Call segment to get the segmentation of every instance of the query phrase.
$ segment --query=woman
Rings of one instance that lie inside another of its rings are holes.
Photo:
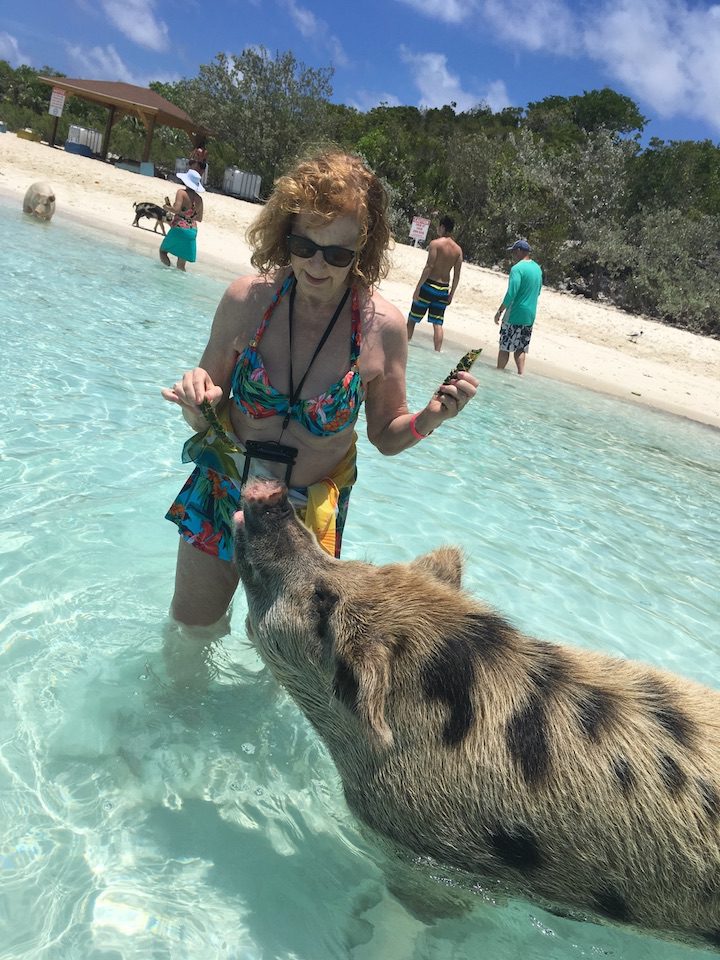
[[[216,312],[209,340],[198,367],[186,372],[163,396],[179,406],[193,430],[208,432],[186,443],[186,455],[199,463],[167,515],[181,532],[172,613],[183,625],[210,626],[225,615],[239,580],[232,559],[232,515],[238,506],[242,471],[285,477],[295,507],[327,551],[338,557],[350,490],[355,479],[355,424],[361,404],[365,401],[368,438],[384,455],[393,455],[419,442],[466,405],[476,391],[477,380],[465,372],[439,387],[423,410],[412,414],[407,409],[405,376],[407,344],[404,316],[372,288],[387,272],[390,235],[385,191],[377,178],[358,158],[329,150],[302,161],[276,182],[272,195],[247,234],[259,276],[243,277],[230,284]],[[213,458],[213,443],[221,432],[212,428],[198,406],[207,400],[219,413],[223,429],[241,450],[230,465],[226,448]],[[246,456],[257,443],[265,443],[257,459]]]
[[[207,140],[204,138],[198,138],[189,158],[190,162],[195,161],[206,165],[208,156],[207,145]]]
[[[177,190],[175,200],[172,207],[165,207],[173,212],[170,229],[160,247],[159,255],[163,265],[172,266],[167,253],[171,253],[177,257],[177,269],[185,271],[186,262],[196,262],[196,249],[197,223],[203,220],[203,202],[199,194],[205,191],[201,177],[197,170],[191,169],[176,176],[185,186]]]

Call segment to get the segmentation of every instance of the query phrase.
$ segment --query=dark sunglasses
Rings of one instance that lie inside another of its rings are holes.
[[[326,263],[335,267],[348,267],[356,256],[356,251],[336,245],[321,246],[307,237],[290,234],[287,237],[288,246],[291,254],[302,259],[311,259],[317,251],[321,252]]]

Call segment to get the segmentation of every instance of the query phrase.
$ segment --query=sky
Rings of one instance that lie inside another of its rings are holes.
[[[247,47],[263,46],[272,54],[290,49],[308,67],[334,66],[333,99],[365,111],[380,103],[438,107],[453,102],[459,112],[482,102],[496,111],[508,106],[523,106],[551,95],[569,96],[607,86],[632,98],[648,121],[644,138],[720,140],[720,4],[694,0],[357,0],[224,0],[25,0],[11,4],[6,0],[0,6],[0,57],[16,67],[24,63],[38,69],[48,65],[73,78],[117,80],[144,86],[154,80],[169,82],[197,75],[199,64],[211,62],[218,53],[237,54]]]

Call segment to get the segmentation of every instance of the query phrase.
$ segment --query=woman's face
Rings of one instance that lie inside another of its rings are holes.
[[[309,297],[319,300],[329,300],[338,299],[346,287],[353,262],[343,267],[334,266],[328,263],[319,249],[311,257],[305,258],[290,254],[290,264],[297,280],[298,291]],[[322,223],[308,214],[299,214],[293,220],[290,230],[292,234],[307,238],[322,246],[337,246],[351,250],[356,250],[360,231],[360,226],[356,217],[350,214],[342,214],[329,223]]]

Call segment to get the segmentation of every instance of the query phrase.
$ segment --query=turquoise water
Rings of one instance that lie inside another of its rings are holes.
[[[681,960],[708,955],[614,929],[562,921],[522,902],[480,903],[470,917],[423,927],[385,891],[377,851],[358,833],[324,749],[295,707],[266,674],[243,634],[243,601],[236,602],[233,633],[213,655],[207,689],[178,691],[167,682],[163,649],[177,535],[162,515],[187,475],[178,458],[185,424],[158,392],[198,359],[223,285],[196,272],[184,276],[131,249],[61,223],[34,224],[0,204],[0,228],[14,239],[1,250],[4,425],[0,441],[3,500],[0,529],[0,953],[3,958],[291,960],[418,960],[613,957],[629,960]],[[524,381],[480,365],[481,396],[462,418],[403,456],[382,459],[361,435],[361,475],[350,507],[345,556],[400,561],[445,542],[461,542],[467,554],[466,586],[536,635],[644,659],[716,686],[720,668],[717,599],[720,483],[718,434],[699,426],[533,377]],[[411,405],[418,408],[454,359],[412,343],[408,373]]]

